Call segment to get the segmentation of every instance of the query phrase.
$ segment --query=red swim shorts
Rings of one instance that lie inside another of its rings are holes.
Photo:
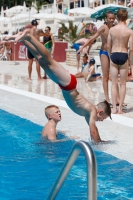
[[[77,81],[74,75],[70,74],[71,78],[71,80],[69,84],[70,85],[64,86],[63,86],[59,84],[59,87],[63,90],[69,91],[70,90],[74,90],[76,88],[77,82]]]

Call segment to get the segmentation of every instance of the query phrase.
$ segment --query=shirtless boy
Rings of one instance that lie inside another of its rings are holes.
[[[116,107],[118,91],[117,89],[118,81],[118,71],[120,74],[120,90],[119,94],[120,96],[120,100],[119,104],[118,113],[121,114],[123,113],[122,108],[123,103],[125,98],[126,90],[126,82],[128,74],[128,64],[129,66],[128,57],[128,43],[129,41],[130,49],[130,55],[129,59],[130,63],[131,63],[133,55],[133,31],[126,26],[126,21],[128,17],[128,12],[124,9],[120,9],[117,13],[118,24],[110,29],[108,37],[107,47],[111,62],[110,65],[110,70],[112,81],[112,87],[111,91],[113,104],[113,113],[115,114],[117,113],[117,109]]]
[[[108,84],[109,76],[110,62],[107,50],[107,39],[109,31],[109,29],[113,26],[115,19],[115,18],[114,14],[110,11],[106,13],[105,24],[101,26],[98,30],[85,45],[82,46],[77,53],[82,51],[84,47],[87,47],[85,46],[89,45],[100,36],[101,36],[102,44],[101,48],[100,53],[99,52],[101,62],[103,77],[103,87],[106,101],[110,103],[110,101],[108,91]]]
[[[48,120],[48,121],[45,125],[43,129],[42,134],[43,137],[47,137],[49,140],[54,141],[57,139],[57,135],[56,130],[57,123],[61,121],[61,115],[60,111],[58,107],[54,105],[49,105],[51,106],[47,106],[45,109],[45,114]]]
[[[56,83],[57,83],[62,90],[63,95],[66,102],[72,111],[81,116],[83,116],[90,127],[90,131],[91,137],[94,141],[96,143],[100,142],[102,141],[99,134],[98,130],[95,124],[96,121],[102,121],[108,117],[109,115],[111,118],[111,111],[110,106],[107,101],[102,102],[98,104],[95,106],[92,104],[81,95],[79,93],[76,89],[77,82],[75,77],[71,74],[57,62],[52,58],[51,57],[46,48],[37,40],[31,35],[26,33],[28,31],[26,30],[25,30],[23,35],[27,34],[24,36],[20,36],[16,38],[16,42],[20,40],[21,38],[21,42],[28,48],[38,61],[40,65],[45,71],[48,76]]]

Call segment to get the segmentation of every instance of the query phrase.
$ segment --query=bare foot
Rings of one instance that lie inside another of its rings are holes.
[[[112,109],[112,114],[117,114],[117,110],[116,109]]]
[[[48,77],[46,76],[44,76],[43,79],[48,79]]]
[[[43,77],[38,77],[38,81],[44,80],[43,79]]]
[[[118,110],[118,114],[125,114],[127,112],[125,111],[120,110],[119,112]]]
[[[27,81],[31,81],[32,79],[31,78],[27,78]]]

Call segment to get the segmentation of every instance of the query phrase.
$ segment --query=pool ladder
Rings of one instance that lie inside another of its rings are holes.
[[[80,142],[76,142],[73,147],[68,158],[61,171],[50,192],[47,198],[47,200],[54,200],[63,184],[68,174],[80,152],[83,151],[84,154],[86,159],[87,169],[87,199],[90,200],[97,200],[97,166],[95,156],[93,151],[89,144],[89,143],[81,141]]]

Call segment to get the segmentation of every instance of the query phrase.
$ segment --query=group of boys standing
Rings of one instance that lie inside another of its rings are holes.
[[[105,98],[112,108],[113,106],[112,113],[116,114],[117,113],[122,114],[123,112],[122,107],[123,107],[126,91],[126,82],[128,74],[128,68],[132,60],[133,54],[133,31],[126,26],[126,21],[128,18],[128,14],[126,10],[125,9],[121,9],[117,12],[117,16],[118,24],[114,26],[115,16],[113,12],[108,12],[107,11],[104,25],[101,26],[93,37],[85,44],[81,47],[77,53],[81,52],[85,47],[90,45],[97,37],[101,36],[102,44],[100,52],[100,57],[102,69],[103,77],[103,88],[105,96]],[[111,94],[112,98],[112,105],[110,102],[108,89],[109,71],[111,76],[112,82]],[[118,74],[120,74],[120,91],[118,88]],[[129,54],[129,59],[128,56],[128,42],[130,47]],[[117,109],[117,105],[119,105],[118,112]]]

